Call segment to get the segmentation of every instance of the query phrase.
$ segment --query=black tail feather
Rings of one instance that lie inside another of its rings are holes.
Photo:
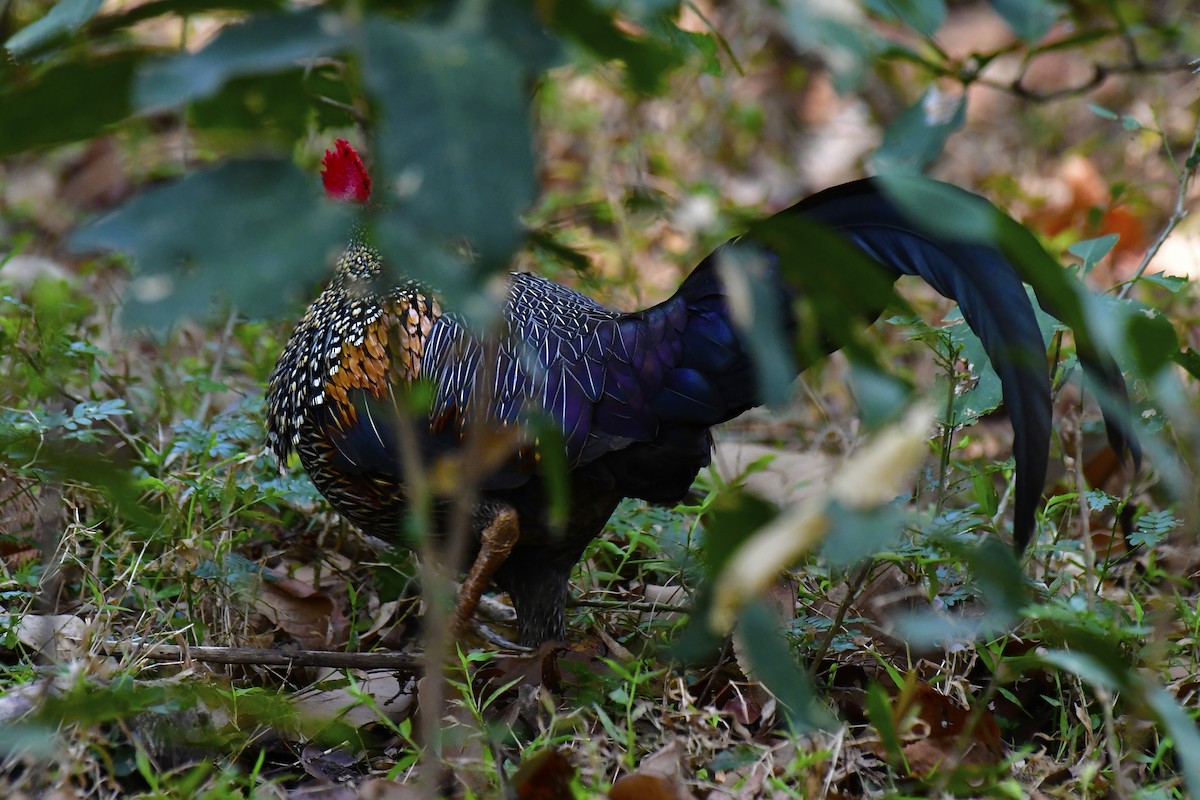
[[[874,180],[866,179],[835,187],[808,198],[789,210],[833,229],[896,275],[916,275],[959,305],[968,324],[979,337],[1001,381],[1003,397],[1013,426],[1016,473],[1014,544],[1023,552],[1031,537],[1047,470],[1052,414],[1049,376],[1045,358],[1046,346],[1020,275],[999,248],[927,234],[884,195]],[[1078,337],[1080,361],[1086,371],[1119,405],[1127,399],[1125,383],[1114,360],[1085,335]],[[1133,436],[1106,404],[1105,416],[1111,444],[1119,454],[1130,453],[1136,466],[1140,463],[1140,450]]]

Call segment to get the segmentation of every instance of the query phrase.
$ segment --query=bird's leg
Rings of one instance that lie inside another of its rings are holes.
[[[462,630],[470,621],[480,601],[482,595],[497,570],[507,559],[519,537],[518,515],[512,507],[502,507],[482,531],[479,551],[461,587],[453,621],[456,629]]]

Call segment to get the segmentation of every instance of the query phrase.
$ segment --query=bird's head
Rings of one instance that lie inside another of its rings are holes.
[[[345,139],[337,139],[333,150],[327,150],[323,159],[322,180],[327,196],[335,200],[350,202],[365,203],[369,200],[371,191],[371,180],[357,151]]]

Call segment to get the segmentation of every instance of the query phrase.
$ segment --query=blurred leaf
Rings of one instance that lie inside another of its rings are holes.
[[[830,729],[838,723],[825,706],[820,702],[807,673],[795,663],[777,618],[760,599],[746,605],[738,619],[739,638],[743,645],[753,673],[752,677],[761,683],[778,699],[791,725],[799,730]]]
[[[850,385],[858,404],[861,416],[868,429],[873,429],[897,419],[907,407],[911,399],[913,388],[910,384],[897,376],[889,374],[872,365],[854,359],[850,360]]]
[[[80,229],[69,240],[75,250],[108,249],[131,253],[138,273],[131,286],[130,321],[161,329],[186,316],[204,318],[215,312],[218,300],[229,301],[254,318],[284,312],[307,292],[303,286],[327,273],[328,259],[344,241],[348,226],[347,209],[324,200],[314,179],[287,161],[232,161],[212,170],[192,175],[175,184],[137,196],[120,209]]]
[[[895,620],[897,632],[904,640],[919,649],[943,647],[953,642],[969,642],[996,635],[1011,626],[1021,615],[1029,601],[1029,592],[1026,578],[1011,548],[996,539],[989,539],[979,544],[945,540],[941,543],[951,554],[967,563],[974,584],[978,589],[986,608],[982,615],[972,615],[920,612],[900,616]]]
[[[135,106],[143,110],[165,107],[211,96],[227,81],[236,77],[259,73],[271,73],[293,68],[297,62],[335,53],[346,45],[346,36],[341,18],[321,9],[314,8],[292,13],[260,14],[241,24],[224,29],[214,40],[197,53],[178,55],[145,65],[139,72],[134,89]]]
[[[803,53],[811,51],[817,53],[834,76],[834,87],[840,92],[852,91],[859,85],[871,59],[882,47],[878,39],[870,30],[860,8],[854,0],[834,0],[828,3],[817,4],[804,0],[785,0],[781,3],[786,24],[785,31],[794,46]]]
[[[1085,274],[1091,271],[1093,267],[1111,251],[1120,238],[1118,234],[1109,234],[1097,238],[1082,240],[1068,247],[1068,252],[1078,257],[1083,261],[1082,268]]]
[[[1042,38],[1060,17],[1060,8],[1050,0],[990,0],[992,7],[1001,15],[1016,34],[1027,42],[1033,42]]]
[[[890,172],[878,176],[877,180],[882,191],[909,219],[930,234],[953,241],[990,245],[995,245],[1000,235],[1000,212],[983,198],[949,184],[926,179],[917,175],[900,172]]]
[[[795,287],[796,341],[794,355],[798,361],[796,368],[801,371],[835,349],[842,349],[850,359],[882,371],[877,365],[873,349],[863,344],[863,320],[873,320],[888,305],[906,308],[904,301],[894,292],[894,280],[878,262],[825,225],[797,214],[777,214],[767,219],[755,222],[739,240],[739,247],[753,243],[769,250],[778,260],[778,268],[789,286]]]
[[[897,730],[897,722],[893,712],[891,699],[882,684],[873,681],[867,686],[866,707],[869,719],[888,755],[892,763],[903,763],[903,754]]]
[[[1136,370],[1139,375],[1148,378],[1155,376],[1161,369],[1171,362],[1179,351],[1179,342],[1175,329],[1167,317],[1155,309],[1146,308],[1140,313],[1134,313],[1130,316],[1126,327],[1128,344],[1130,348]]]
[[[592,0],[560,0],[559,2],[536,3],[535,7],[546,24],[603,60],[619,61],[624,63],[630,84],[636,91],[655,93],[664,89],[667,74],[682,63],[683,58],[680,53],[651,36],[634,37],[616,24],[612,9]]]
[[[876,13],[887,18],[898,18],[924,36],[932,36],[940,29],[945,17],[946,9],[944,0],[864,0],[864,5]]]
[[[482,272],[504,270],[523,233],[517,218],[532,202],[534,191],[533,153],[522,67],[509,51],[466,20],[453,20],[443,27],[374,20],[367,27],[364,79],[381,111],[376,153],[380,164],[378,184],[392,188],[400,199],[395,215],[408,220],[412,235],[420,242],[447,242],[464,236],[478,258]]]
[[[81,27],[94,16],[102,4],[104,0],[59,0],[45,16],[22,29],[7,40],[5,47],[13,57],[20,58],[28,51],[42,46],[61,35],[73,32]]]
[[[1200,380],[1200,352],[1192,348],[1186,348],[1176,353],[1173,357],[1174,362],[1185,370],[1194,378]]]
[[[823,541],[821,553],[832,568],[843,568],[851,566],[892,546],[899,540],[907,516],[902,509],[889,505],[865,509],[850,508],[835,500],[827,505],[828,530]]]
[[[1119,115],[1108,109],[1092,103],[1087,103],[1087,108],[1095,115],[1103,119],[1115,121],[1119,118]]]
[[[1177,761],[1188,789],[1188,793],[1193,797],[1200,797],[1200,730],[1188,711],[1180,705],[1179,701],[1162,687],[1146,682],[1143,701],[1155,713],[1174,745]]]
[[[1104,346],[1095,322],[1104,320],[1097,316],[1085,314],[1085,303],[1096,303],[1094,297],[1049,255],[1030,231],[981,197],[953,186],[913,175],[893,173],[878,177],[882,189],[916,225],[931,234],[962,243],[982,245],[999,251],[1026,282],[1032,286],[1041,306],[1073,330],[1079,359],[1086,369],[1101,403],[1111,442],[1118,451],[1137,444],[1128,435],[1129,426],[1121,423],[1120,409],[1125,397],[1124,381]]]
[[[346,127],[354,124],[354,119],[345,111],[317,101],[316,94],[331,96],[335,101],[350,104],[351,98],[344,84],[330,79],[318,70],[308,74],[300,70],[290,70],[282,73],[239,77],[226,82],[216,94],[190,104],[188,119],[196,129],[212,131],[251,131],[259,141],[270,138],[288,146],[306,135],[315,119],[316,127]]]
[[[789,401],[797,371],[786,327],[786,296],[782,296],[771,277],[774,271],[771,256],[735,242],[722,248],[715,254],[717,271],[729,301],[731,316],[752,356],[761,400],[766,404],[779,406]]]
[[[566,60],[561,41],[552,36],[537,17],[535,3],[522,0],[513,0],[509,2],[492,2],[487,5],[487,26],[493,38],[511,51],[531,74],[537,74],[558,65]]]
[[[108,58],[73,61],[51,68],[29,83],[4,90],[3,111],[0,115],[0,157],[27,150],[89,138],[127,117],[131,112],[129,93],[135,69],[144,56],[139,52],[129,52]]]
[[[1038,660],[1073,674],[1088,683],[1111,692],[1120,691],[1128,682],[1129,677],[1127,669],[1114,670],[1112,666],[1088,653],[1046,649],[1038,653]]]
[[[774,505],[745,490],[733,488],[721,491],[704,516],[704,543],[702,553],[709,575],[715,576],[720,573],[730,557],[744,542],[765,525],[777,517],[778,511]]]
[[[922,98],[909,108],[885,130],[883,142],[872,158],[876,172],[885,173],[899,171],[922,172],[941,154],[949,134],[961,128],[965,121],[966,107],[966,95],[949,97],[935,87],[928,89]]]

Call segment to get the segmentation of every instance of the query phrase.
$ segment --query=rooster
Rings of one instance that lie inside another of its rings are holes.
[[[747,335],[734,318],[718,251],[702,261],[669,299],[642,311],[612,311],[576,291],[529,273],[512,274],[497,334],[482,338],[442,306],[435,293],[413,281],[387,285],[378,252],[357,234],[337,265],[336,274],[295,329],[268,381],[268,442],[282,465],[294,450],[317,488],[340,514],[365,532],[389,541],[400,540],[409,483],[402,453],[417,455],[426,466],[443,455],[461,453],[472,431],[515,431],[510,450],[482,476],[471,522],[477,556],[460,598],[457,619],[468,617],[490,579],[510,595],[522,645],[565,638],[564,612],[571,569],[624,497],[671,505],[681,500],[711,456],[711,428],[763,402]],[[1030,538],[1048,461],[1051,409],[1045,345],[1024,286],[1014,268],[997,249],[928,236],[916,228],[868,178],[817,193],[768,221],[802,220],[822,224],[865,252],[891,276],[918,275],[959,305],[968,324],[979,336],[1000,378],[1014,433],[1017,480],[1013,539],[1022,550]],[[323,184],[331,199],[366,203],[372,184],[359,156],[343,139],[324,158]],[[788,331],[797,333],[792,299],[801,293],[767,249],[763,261]],[[565,464],[569,503],[566,525],[553,524],[546,464]],[[1124,385],[1112,361],[1102,356],[1093,365],[1111,388],[1123,397]],[[427,384],[428,405],[405,425],[416,383]],[[531,433],[535,420],[549,420],[562,436],[539,438]],[[1136,444],[1110,423],[1110,439],[1118,453]],[[435,504],[437,525],[445,527],[446,500]],[[801,370],[813,355],[796,352]],[[543,460],[543,446],[562,450]]]

